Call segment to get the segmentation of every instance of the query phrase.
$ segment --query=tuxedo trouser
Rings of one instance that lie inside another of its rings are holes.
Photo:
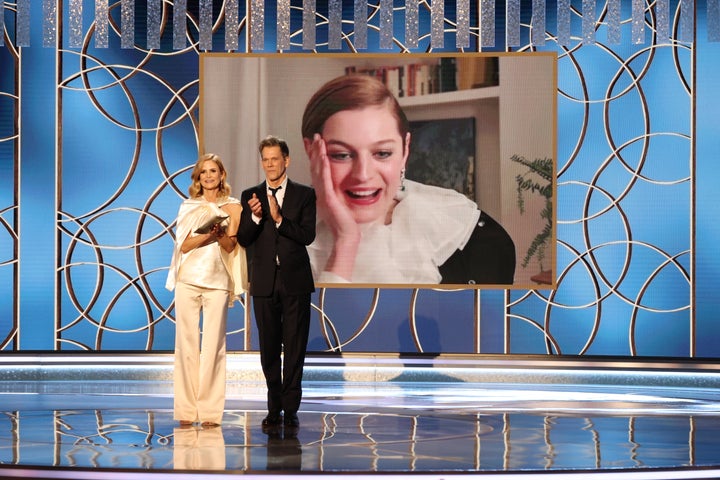
[[[268,390],[268,412],[275,414],[282,412],[295,414],[300,407],[302,392],[301,384],[309,332],[311,306],[310,305],[311,295],[308,293],[293,295],[287,293],[282,277],[282,272],[280,268],[276,269],[273,293],[271,296],[253,296],[254,312],[258,329],[261,364]]]
[[[221,423],[224,410],[226,389],[226,330],[228,299],[229,291],[214,289],[208,289],[178,282],[175,288],[175,306],[176,328],[174,366],[174,419],[179,420]],[[200,323],[202,315],[202,332]]]

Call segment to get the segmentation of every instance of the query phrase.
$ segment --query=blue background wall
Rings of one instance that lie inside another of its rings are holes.
[[[619,16],[610,15],[615,2],[548,4],[509,1],[495,4],[493,42],[487,43],[479,23],[489,4],[457,10],[455,2],[445,2],[440,29],[431,22],[433,4],[420,3],[417,47],[410,48],[404,21],[408,5],[395,1],[390,27],[391,45],[384,45],[390,3],[368,4],[367,48],[356,46],[354,7],[346,1],[341,11],[343,40],[339,49],[325,43],[331,29],[324,20],[334,2],[316,4],[315,49],[303,48],[303,4],[291,1],[287,53],[382,53],[550,51],[558,54],[557,288],[525,291],[483,290],[439,291],[424,289],[321,289],[315,295],[311,351],[599,355],[654,357],[716,357],[718,269],[717,155],[720,150],[716,113],[720,108],[717,12],[703,4],[669,2],[667,36],[657,4],[635,3],[645,10],[633,12],[631,3],[622,1]],[[84,0],[82,13],[65,1],[57,8],[57,23],[47,21],[49,2],[4,3],[4,34],[0,52],[0,349],[7,351],[170,351],[174,341],[172,294],[163,288],[173,240],[173,221],[188,184],[189,168],[198,156],[199,51],[196,2],[176,21],[172,2],[163,2],[163,25],[158,48],[147,49],[147,10],[144,2],[111,2],[107,46],[99,47],[94,1]],[[242,304],[231,310],[228,342],[231,350],[255,350],[252,317]],[[277,52],[277,25],[275,5],[267,5],[258,32],[263,32],[261,54]],[[228,51],[223,11],[215,4],[213,13],[212,52]],[[248,7],[240,4],[235,51],[249,52]],[[469,46],[457,47],[455,23],[462,18],[469,19]],[[128,27],[122,28],[121,6],[135,5]],[[542,42],[531,34],[545,22]],[[15,7],[30,7],[28,17]]]

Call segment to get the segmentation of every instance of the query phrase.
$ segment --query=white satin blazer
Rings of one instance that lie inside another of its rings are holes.
[[[209,245],[183,254],[180,247],[185,238],[190,235],[196,235],[195,230],[214,216],[226,214],[219,208],[230,203],[240,204],[239,200],[233,197],[226,197],[218,203],[208,202],[204,198],[186,199],[180,206],[176,224],[176,240],[165,286],[169,290],[174,290],[176,283],[183,278],[192,278],[192,284],[202,287],[226,289],[231,292],[229,303],[230,307],[248,288],[247,263],[245,249],[237,243],[233,252],[227,252],[217,244]]]

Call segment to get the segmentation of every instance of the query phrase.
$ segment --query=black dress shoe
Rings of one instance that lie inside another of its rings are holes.
[[[276,413],[269,413],[262,421],[262,426],[265,427],[269,427],[276,426],[281,424],[283,419],[281,415]]]
[[[299,427],[299,421],[298,417],[296,413],[288,413],[286,412],[284,417],[284,421],[283,422],[286,427]]]

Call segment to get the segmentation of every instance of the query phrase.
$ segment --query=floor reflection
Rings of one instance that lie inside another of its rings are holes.
[[[228,411],[221,427],[207,428],[196,426],[181,428],[174,424],[170,410],[139,411],[109,410],[5,411],[0,422],[0,463],[6,465],[26,465],[56,467],[91,467],[97,469],[115,469],[231,471],[384,472],[500,471],[691,467],[717,466],[720,461],[716,441],[720,433],[720,415],[578,415],[566,414],[443,412],[401,413],[301,412],[301,429],[264,431],[259,427],[264,411]]]
[[[173,430],[173,468],[180,470],[226,470],[225,443],[221,427],[213,427],[191,426],[189,427],[178,427]]]
[[[230,398],[221,427],[207,428],[197,425],[182,429],[172,418],[172,398],[167,395],[71,395],[0,393],[0,467],[83,468],[98,472],[121,469],[127,472],[213,472],[277,474],[300,473],[418,473],[559,472],[653,471],[657,469],[706,469],[720,466],[716,439],[720,436],[720,394],[709,390],[695,392],[629,389],[624,392],[596,386],[589,390],[496,388],[490,389],[406,384],[400,393],[391,387],[369,390],[309,389],[300,414],[301,428],[264,430],[260,425],[264,414],[262,395]]]
[[[271,471],[298,471],[302,470],[302,446],[298,437],[299,429],[291,429],[271,428],[264,431],[267,436],[266,451],[266,470]]]

